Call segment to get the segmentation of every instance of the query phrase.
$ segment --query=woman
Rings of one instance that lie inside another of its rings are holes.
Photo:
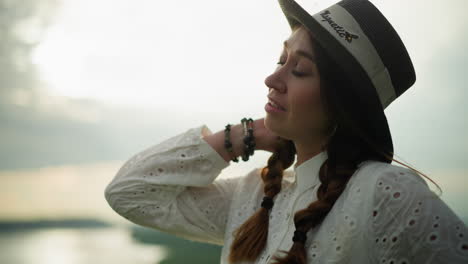
[[[363,0],[344,0],[314,15],[292,0],[280,0],[280,5],[292,29],[292,34],[285,43],[277,68],[265,81],[270,102],[265,106],[266,117],[252,122],[254,144],[246,143],[246,125],[244,121],[213,134],[205,125],[190,129],[137,154],[124,164],[105,191],[105,197],[115,211],[132,222],[193,240],[224,245],[220,263],[468,263],[468,229],[454,212],[430,190],[424,180],[413,170],[393,165],[393,145],[384,109],[415,82],[414,70],[406,49],[397,34],[385,18],[370,2]],[[248,157],[248,147],[273,152],[266,167],[253,170],[243,177],[216,179],[220,172],[239,156]],[[286,171],[298,155],[292,171]],[[225,138],[233,145],[225,144]]]

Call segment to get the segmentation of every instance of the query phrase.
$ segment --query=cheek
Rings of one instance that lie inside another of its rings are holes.
[[[299,91],[302,91],[295,96],[295,101],[293,105],[297,106],[298,113],[305,113],[302,115],[308,116],[312,115],[313,116],[319,115],[322,111],[320,94],[320,90],[318,84],[313,86],[305,87]]]

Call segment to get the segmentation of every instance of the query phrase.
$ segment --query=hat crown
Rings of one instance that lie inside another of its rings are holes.
[[[404,45],[394,28],[378,9],[369,0],[344,0],[324,8],[323,2],[299,0],[279,0],[281,6],[291,27],[297,24],[302,24],[314,33],[317,41],[325,48],[332,59],[342,66],[348,77],[360,87],[368,87],[362,90],[363,94],[379,101],[383,110],[399,96],[414,84],[416,77],[412,62]]]

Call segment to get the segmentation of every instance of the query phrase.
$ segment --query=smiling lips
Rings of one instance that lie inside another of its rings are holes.
[[[274,107],[280,109],[284,111],[286,111],[286,109],[278,103],[272,99],[273,98],[268,97],[269,101],[267,102]]]

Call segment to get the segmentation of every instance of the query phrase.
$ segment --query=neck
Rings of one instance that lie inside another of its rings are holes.
[[[321,141],[314,141],[316,142],[311,142],[308,144],[301,143],[297,142],[298,143],[294,142],[296,150],[297,156],[296,166],[298,166],[304,162],[312,158],[323,151],[323,144],[321,144]]]

